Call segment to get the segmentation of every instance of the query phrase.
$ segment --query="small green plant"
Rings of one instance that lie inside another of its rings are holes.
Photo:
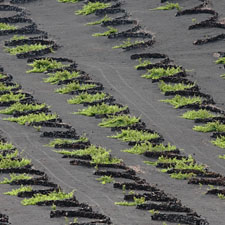
[[[20,174],[18,175],[14,174],[10,174],[10,179],[6,178],[2,179],[4,180],[0,182],[0,184],[9,184],[13,182],[13,181],[24,180],[28,180],[32,179],[32,177],[26,174]]]
[[[54,212],[56,210],[56,206],[53,202],[53,206],[52,204],[51,208]]]
[[[225,64],[225,57],[222,57],[218,59],[214,62],[217,64]]]
[[[10,143],[6,142],[7,143],[0,141],[0,151],[9,150],[16,148],[15,147],[15,146]]]
[[[190,179],[195,176],[197,176],[193,173],[184,173],[178,172],[180,173],[174,173],[170,174],[170,177],[174,179],[183,180]]]
[[[40,59],[34,60],[34,62],[30,64],[27,64],[32,67],[34,68],[32,69],[27,71],[27,73],[42,73],[48,71],[50,69],[57,69],[62,68],[66,65],[63,65],[62,63],[52,59],[48,58],[44,59]]]
[[[129,149],[123,150],[123,152],[125,152],[133,154],[142,154],[148,151],[153,152],[170,151],[176,150],[177,149],[176,146],[170,144],[169,142],[167,146],[166,146],[162,144],[156,145],[152,145],[152,143],[148,142],[143,142],[145,143],[137,144],[133,147]]]
[[[124,195],[126,194],[126,185],[124,183],[122,186],[122,190]]]
[[[29,205],[36,205],[38,202],[49,201],[63,200],[72,198],[74,194],[74,191],[73,191],[69,193],[65,193],[61,191],[57,192],[58,191],[54,191],[48,194],[36,194],[31,198],[26,198],[21,201],[21,204],[26,206]]]
[[[189,89],[195,86],[195,84],[183,84],[185,83],[170,84],[170,83],[168,84],[163,81],[162,80],[159,84],[159,87],[160,89],[163,93],[171,91],[179,91],[187,89]]]
[[[6,23],[0,23],[0,29],[1,31],[8,30],[13,30],[17,29],[17,27],[13,25],[10,25]]]
[[[95,179],[101,182],[103,184],[111,183],[115,181],[114,180],[111,176],[100,176],[102,177]]]
[[[109,3],[93,2],[88,2],[88,4],[84,5],[82,9],[75,12],[76,15],[88,15],[93,13],[99,9],[103,9],[111,6],[111,4]]]
[[[58,117],[58,115],[56,114],[50,114],[41,113],[37,114],[29,114],[24,116],[14,117],[5,118],[2,120],[7,120],[13,122],[19,123],[20,125],[24,125],[28,124],[28,125],[33,122],[37,122],[46,121],[54,119],[57,119]]]
[[[37,105],[31,104],[22,104],[18,102],[16,103],[15,103],[9,107],[5,109],[1,110],[0,111],[1,114],[7,114],[11,115],[16,111],[22,112],[32,110],[38,110],[42,109],[46,107],[46,104],[35,104]]]
[[[2,79],[6,77],[7,76],[1,73],[0,74],[0,79]]]
[[[87,108],[80,110],[74,114],[78,114],[87,116],[91,116],[107,114],[114,114],[122,111],[127,109],[127,106],[123,107],[119,107],[118,105],[110,105],[103,103],[104,104],[93,105],[95,106],[90,106]]]
[[[11,153],[9,153],[4,156],[1,154],[0,155],[0,160],[8,159],[12,159],[18,157],[19,155],[19,154],[18,150],[16,150]]]
[[[178,108],[186,105],[193,104],[201,104],[202,102],[202,98],[197,96],[192,97],[188,96],[190,97],[186,97],[179,95],[177,95],[171,99],[160,100],[160,101],[168,103],[174,106],[174,108]]]
[[[144,161],[144,163],[150,165],[157,166],[158,163],[164,163],[177,165],[175,164],[180,163],[186,164],[195,163],[195,162],[192,156],[190,154],[187,159],[186,157],[185,159],[185,157],[181,159],[178,160],[177,158],[166,158],[168,157],[161,156],[157,159],[158,160],[153,162],[151,161]]]
[[[145,197],[138,198],[134,197],[134,201],[132,202],[123,201],[121,202],[115,202],[115,205],[126,206],[136,206],[142,204],[146,203],[145,202]]]
[[[47,74],[50,76],[47,78],[43,78],[44,82],[53,84],[57,84],[59,81],[63,81],[66,80],[80,77],[80,73],[78,72],[71,72],[67,70],[62,70],[64,71],[58,71],[52,74],[52,73]]]
[[[143,131],[134,130],[130,129],[125,129],[127,130],[121,130],[121,133],[117,133],[116,135],[112,136],[109,137],[117,139],[127,142],[130,141],[146,141],[157,138],[160,136],[156,133],[151,133]]]
[[[219,155],[219,157],[218,155],[219,159],[224,159],[225,161],[225,155]]]
[[[134,116],[133,117],[129,115],[120,115],[118,116],[113,116],[108,118],[104,118],[100,124],[99,122],[99,126],[104,127],[125,127],[139,122],[140,120],[141,119]]]
[[[107,15],[105,15],[104,18],[101,19],[96,21],[87,23],[86,25],[95,25],[102,24],[104,22],[110,21],[113,19]]]
[[[208,111],[209,110],[203,109],[199,109],[201,110],[193,110],[185,112],[181,117],[187,119],[191,120],[200,119],[211,118],[215,116],[215,115]]]
[[[192,23],[196,23],[197,19],[196,21],[196,18],[192,18]]]
[[[70,104],[80,104],[88,102],[89,103],[97,101],[106,99],[107,97],[107,95],[106,94],[102,92],[103,93],[89,94],[88,92],[84,92],[66,101]]]
[[[12,41],[21,40],[28,39],[28,37],[24,36],[15,35],[9,40]]]
[[[0,82],[0,91],[2,92],[7,91],[11,91],[11,90],[19,87],[19,85],[18,84],[14,85],[5,85],[5,84]]]
[[[1,95],[0,98],[0,102],[8,102],[15,101],[19,101],[26,98],[25,94],[20,93],[16,94],[12,93],[14,92],[9,92],[11,93]]]
[[[225,200],[225,195],[223,194],[219,194],[217,195],[221,200]]]
[[[153,215],[159,213],[159,211],[153,209],[151,210],[148,211]]]
[[[216,122],[209,122],[205,125],[201,126],[195,126],[194,125],[193,130],[200,132],[225,132],[225,124],[220,123],[219,121],[214,121]]]
[[[156,7],[158,8],[150,9],[151,10],[170,10],[177,9],[179,12],[181,9],[181,8],[179,4],[180,3],[174,3],[166,2],[166,4],[162,6]]]
[[[223,78],[225,78],[225,74],[224,74],[220,76]]]
[[[97,165],[100,164],[119,164],[123,161],[121,159],[113,157],[111,157],[110,152],[111,151],[106,151],[108,152],[104,152],[103,154],[97,154],[93,156],[92,157],[91,163],[93,163]]]
[[[56,89],[55,92],[62,94],[66,94],[71,92],[74,91],[82,90],[86,90],[96,87],[96,85],[94,84],[81,84],[78,82],[74,82],[70,83],[61,88]]]
[[[57,152],[57,153],[69,156],[79,156],[90,155],[92,159],[91,162],[91,163],[96,164],[118,164],[122,162],[122,160],[117,158],[112,158],[110,154],[110,151],[107,151],[105,148],[101,147],[97,147],[93,145],[92,145],[87,148],[83,150],[65,151],[67,150],[54,151]]]
[[[110,36],[108,35],[116,33],[119,31],[117,29],[109,26],[107,27],[108,29],[109,30],[102,33],[95,33],[91,36],[95,37],[104,36]]]
[[[78,218],[74,218],[73,223],[78,223]]]
[[[56,145],[67,144],[73,144],[79,142],[87,142],[88,140],[88,138],[84,137],[80,137],[80,138],[76,140],[66,139],[55,139],[52,141],[47,145],[45,146],[51,147],[55,147]]]
[[[141,57],[139,60],[139,64],[135,66],[135,69],[139,69],[140,67],[144,67],[149,65],[152,64],[150,60],[145,60],[143,61]]]
[[[8,158],[6,158],[0,161],[0,167],[1,169],[16,168],[20,168],[31,164],[31,161],[27,159],[23,158],[19,160],[15,160]]]
[[[10,55],[15,55],[23,53],[26,53],[32,51],[37,51],[45,49],[49,46],[46,45],[38,44],[29,45],[25,44],[25,45],[18,46],[11,48],[7,48],[9,47],[5,48],[5,50],[6,52],[12,54]]]
[[[139,41],[131,42],[131,39],[129,38],[125,41],[123,41],[123,44],[114,46],[113,49],[124,48],[125,48],[129,47],[133,45],[137,45],[145,42],[143,41]]]
[[[64,217],[65,221],[65,225],[69,225],[69,221],[68,217]]]
[[[6,195],[16,196],[19,194],[17,193],[24,192],[28,192],[32,191],[32,187],[30,186],[25,186],[21,185],[21,187],[17,189],[12,189],[11,191],[3,193]]]
[[[180,67],[175,68],[175,67],[168,68],[170,67],[168,67],[167,69],[161,68],[156,68],[148,69],[146,74],[143,74],[141,77],[154,80],[159,79],[163,77],[173,76],[178,73],[183,71],[182,70]]]

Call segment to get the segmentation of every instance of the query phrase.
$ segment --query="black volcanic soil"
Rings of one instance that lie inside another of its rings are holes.
[[[169,11],[149,11],[150,8],[154,8],[161,4],[159,0],[148,1],[144,0],[133,0],[125,1],[122,7],[131,13],[131,18],[139,20],[141,25],[156,35],[156,43],[149,49],[124,52],[120,49],[112,49],[113,46],[121,43],[122,39],[111,40],[104,37],[92,37],[92,33],[103,32],[105,28],[98,26],[84,26],[85,23],[99,19],[95,15],[85,16],[76,16],[73,11],[79,10],[83,3],[71,4],[61,4],[53,0],[44,1],[40,0],[23,5],[30,12],[31,16],[41,29],[48,32],[50,37],[62,46],[54,53],[53,57],[65,57],[75,60],[81,69],[90,74],[94,81],[100,82],[105,86],[105,91],[114,96],[117,102],[129,106],[132,115],[140,116],[149,129],[153,129],[162,134],[165,139],[183,150],[185,154],[193,154],[195,159],[209,166],[211,170],[225,174],[225,162],[217,157],[224,152],[210,143],[210,134],[197,133],[192,130],[194,123],[179,117],[184,111],[174,109],[158,100],[165,98],[160,92],[157,85],[140,77],[143,71],[135,71],[134,66],[138,63],[129,59],[131,54],[143,52],[157,52],[166,54],[178,65],[190,70],[190,79],[197,82],[203,92],[211,95],[218,106],[225,110],[224,102],[225,96],[224,88],[225,80],[219,76],[225,72],[219,66],[215,64],[213,54],[219,51],[224,51],[222,41],[200,46],[193,46],[192,42],[207,35],[223,33],[222,29],[210,29],[188,30],[188,26],[192,24],[192,17],[200,21],[209,17],[207,14],[203,14],[175,17],[175,10]],[[136,167],[140,172],[140,176],[152,184],[157,184],[159,188],[181,200],[184,205],[191,208],[204,217],[213,225],[223,225],[225,220],[224,209],[224,202],[214,196],[204,194],[207,188],[202,188],[197,185],[188,185],[186,181],[174,180],[167,175],[160,172],[155,168],[144,164],[145,157],[127,154],[119,151],[129,146],[125,143],[106,137],[113,134],[109,129],[96,126],[102,120],[71,114],[83,107],[79,105],[70,105],[65,101],[70,97],[54,93],[55,86],[43,82],[44,74],[26,74],[26,70],[30,69],[26,64],[26,60],[21,60],[4,52],[3,47],[3,41],[8,40],[11,36],[0,36],[0,65],[4,67],[5,72],[13,74],[14,80],[22,85],[23,89],[31,94],[40,101],[51,105],[51,111],[59,114],[63,121],[72,125],[79,134],[86,133],[93,144],[97,144],[112,150],[112,154],[122,158],[127,165]],[[48,143],[48,139],[40,138],[40,134],[32,128],[0,120],[0,129],[7,135],[8,139],[19,148],[24,150],[24,154],[33,161],[35,167],[45,171],[53,181],[69,191],[76,189],[75,195],[83,202],[87,202],[112,219],[114,225],[132,225],[163,224],[152,220],[148,211],[137,210],[133,207],[125,207],[113,205],[117,201],[123,201],[122,191],[112,188],[113,184],[103,185],[95,181],[96,177],[92,175],[93,169],[70,166],[68,159],[63,159],[49,148],[42,146]],[[1,195],[0,212],[8,215],[11,223],[16,225],[65,224],[64,219],[49,219],[49,213],[44,207],[32,206],[21,206],[19,198]],[[212,7],[223,17],[225,3],[215,0]],[[178,0],[185,9],[201,3],[196,0],[182,1]],[[2,193],[10,189],[9,185],[1,185],[0,189]],[[0,115],[0,119],[6,116]]]

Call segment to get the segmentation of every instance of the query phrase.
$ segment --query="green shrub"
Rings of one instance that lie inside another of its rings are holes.
[[[101,147],[97,147],[93,145],[92,145],[87,148],[86,149],[70,151],[64,150],[56,151],[57,153],[69,156],[79,156],[90,155],[92,159],[91,162],[91,163],[98,164],[118,164],[122,162],[122,160],[117,158],[112,158],[110,154],[110,151],[107,151],[105,148]]]
[[[79,142],[87,142],[88,140],[88,138],[84,137],[80,137],[80,138],[76,140],[66,139],[55,139],[48,144],[47,146],[51,147],[55,147],[55,145],[68,144],[73,144]]]
[[[71,92],[74,91],[82,90],[86,90],[96,87],[96,85],[94,84],[81,84],[78,82],[74,82],[70,83],[61,88],[56,89],[55,92],[62,94],[66,94]]]
[[[25,94],[20,93],[16,94],[12,93],[14,92],[9,92],[11,93],[1,95],[0,98],[0,102],[6,102],[15,101],[19,101],[26,98]]]
[[[19,194],[17,193],[24,192],[29,192],[33,190],[31,186],[25,186],[21,185],[21,187],[17,189],[12,189],[11,191],[3,193],[6,195],[16,196]]]
[[[106,127],[125,127],[139,122],[140,120],[141,119],[134,116],[133,117],[129,115],[120,115],[118,116],[113,116],[108,118],[104,118],[100,124],[99,122],[99,126]]]
[[[220,160],[221,159],[225,159],[225,155],[219,155]]]
[[[5,118],[2,120],[7,120],[12,122],[16,122],[20,124],[21,125],[23,125],[28,124],[28,125],[33,122],[37,122],[46,121],[54,119],[57,119],[58,118],[57,114],[50,114],[41,113],[37,114],[29,114],[24,116],[14,117]]]
[[[49,58],[43,59],[34,60],[34,62],[30,64],[27,64],[32,67],[34,68],[26,72],[29,73],[42,73],[48,71],[50,69],[59,69],[64,67],[67,65],[64,65],[60,62],[58,62],[55,60]]]
[[[174,75],[180,72],[182,72],[182,69],[179,67],[176,68],[174,67],[170,68],[166,68],[168,69],[160,68],[156,68],[148,69],[146,74],[143,74],[141,77],[154,80],[159,79],[163,77],[173,76]]]
[[[1,141],[0,142],[0,151],[9,150],[16,148],[15,147],[15,146],[10,143],[5,142],[7,143],[5,143]]]
[[[88,4],[84,5],[82,9],[77,11],[76,10],[76,15],[88,15],[93,13],[99,9],[103,9],[111,6],[111,4],[109,3],[94,2],[92,3],[93,2],[88,2]]]
[[[13,25],[10,25],[6,23],[0,23],[0,31],[10,30],[14,30],[18,28],[17,27]]]
[[[87,108],[80,110],[74,114],[78,114],[87,116],[91,116],[107,114],[114,114],[122,111],[127,109],[128,108],[127,106],[123,107],[119,107],[118,105],[110,105],[103,103],[104,104],[99,104],[92,106],[90,106]]]
[[[1,73],[0,74],[0,79],[2,79],[6,77],[7,76]]]
[[[44,82],[53,84],[57,84],[59,81],[63,81],[66,80],[80,77],[80,73],[78,72],[72,72],[65,70],[61,71],[58,71],[52,74],[48,74],[49,76],[48,78],[44,78]]]
[[[110,36],[108,35],[116,33],[119,31],[117,29],[109,26],[107,27],[108,29],[109,30],[102,33],[95,33],[92,35],[93,37],[104,36]]]
[[[113,49],[124,48],[125,48],[129,47],[133,45],[137,45],[145,42],[143,41],[137,41],[131,42],[131,39],[129,38],[125,41],[123,41],[123,44],[114,46]]]
[[[219,136],[221,137],[217,137],[216,140],[211,141],[211,143],[212,143],[217,146],[221,148],[224,148],[225,150],[225,136]]]
[[[16,111],[22,112],[32,110],[38,110],[42,109],[46,107],[46,104],[35,104],[37,105],[31,104],[22,104],[18,102],[16,103],[15,103],[9,107],[5,109],[1,110],[0,111],[1,114],[12,114]]]
[[[177,95],[171,99],[160,100],[160,101],[168,103],[174,106],[174,108],[178,108],[186,105],[193,104],[201,104],[202,102],[202,98],[197,96],[191,97],[184,97],[180,95]]]
[[[88,94],[90,93],[84,92],[66,101],[70,104],[78,104],[87,103],[85,102],[91,103],[96,101],[103,100],[107,98],[107,95],[104,93]]]
[[[181,8],[179,4],[180,3],[174,3],[166,2],[166,4],[162,6],[152,9],[149,10],[170,10],[177,9],[179,12],[181,9]]]
[[[133,154],[142,154],[148,151],[150,152],[154,152],[171,151],[176,150],[176,146],[170,144],[169,142],[167,146],[166,146],[162,144],[156,145],[152,145],[152,143],[148,142],[143,142],[145,143],[137,144],[133,147],[129,149],[123,150],[123,152],[125,152]]]
[[[111,183],[115,181],[114,180],[111,176],[100,176],[102,177],[95,179],[101,182],[103,184]]]
[[[7,153],[4,157],[0,152],[0,160],[11,159],[15,158],[19,156],[19,154],[18,150],[15,151],[11,153]]]
[[[15,181],[22,180],[28,180],[32,179],[32,177],[26,174],[20,174],[18,175],[14,174],[10,174],[10,179],[6,178],[4,178],[4,180],[0,182],[0,184],[9,184]]]
[[[222,57],[220,58],[214,62],[217,64],[225,64],[225,57]]]
[[[73,191],[69,193],[65,193],[61,191],[57,192],[55,191],[48,194],[36,194],[31,198],[26,198],[21,201],[21,204],[26,206],[29,205],[36,205],[38,202],[49,201],[63,200],[72,198],[74,194],[74,191]]]
[[[18,168],[26,166],[30,164],[31,162],[30,160],[23,158],[21,160],[17,160],[9,159],[6,158],[6,159],[0,161],[0,168],[3,169],[14,168]]]
[[[113,19],[107,15],[105,15],[104,18],[101,19],[96,21],[87,23],[86,25],[95,25],[102,24],[104,22],[110,21]]]
[[[171,83],[168,84],[163,81],[162,80],[159,84],[159,87],[160,89],[163,93],[173,91],[181,91],[187,89],[189,89],[195,86],[195,84],[186,84],[182,83],[174,84],[169,84]]]
[[[189,155],[188,158],[176,159],[178,158],[168,158],[164,156],[160,156],[157,160],[158,161],[153,162],[149,161],[145,161],[145,163],[151,165],[155,165],[155,166],[159,163],[163,163],[174,164],[181,163],[179,162],[186,164],[194,163],[195,161],[191,155]]]
[[[123,201],[121,202],[115,202],[115,205],[126,206],[136,206],[142,204],[146,203],[145,202],[145,197],[138,198],[134,197],[134,201],[132,202]]]
[[[127,142],[132,141],[146,141],[157,138],[160,136],[156,133],[151,133],[143,131],[134,130],[130,129],[125,129],[127,130],[121,130],[121,133],[117,133],[116,135],[112,136],[109,137],[117,139]]]
[[[221,200],[225,200],[225,195],[223,194],[219,194],[217,195]]]
[[[214,115],[210,112],[204,109],[199,109],[201,110],[193,110],[185,112],[181,117],[187,119],[191,120],[200,119],[211,118],[215,116],[216,115]]]
[[[19,87],[19,85],[18,84],[14,85],[5,85],[5,84],[0,82],[0,91],[2,92],[7,91],[11,91],[11,90]]]
[[[7,48],[9,47],[5,48],[5,50],[6,52],[12,54],[10,55],[15,55],[23,53],[26,53],[32,51],[37,51],[45,49],[49,46],[46,45],[38,44],[29,45],[25,44],[26,45],[22,45],[11,48]]]
[[[201,126],[194,126],[193,130],[200,132],[225,132],[225,124],[222,124],[218,121],[214,122],[209,122],[205,125]]]
[[[152,64],[150,60],[145,60],[143,61],[141,57],[139,60],[139,64],[135,66],[135,69],[139,69],[140,67],[144,67],[148,65]]]
[[[24,36],[15,35],[9,40],[12,41],[21,40],[28,39],[28,37]]]
[[[191,179],[191,178],[197,176],[193,173],[184,173],[178,172],[180,173],[174,173],[170,174],[170,177],[174,179],[184,180]]]

